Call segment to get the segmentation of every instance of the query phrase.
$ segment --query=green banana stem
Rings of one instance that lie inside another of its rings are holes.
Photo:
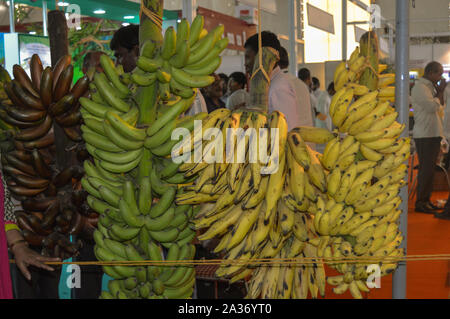
[[[163,39],[162,31],[159,26],[155,24],[153,20],[151,20],[142,10],[141,19],[139,33],[140,48],[148,40],[155,42],[157,49],[162,45]],[[142,6],[160,17],[162,22],[163,13],[164,0],[141,0]]]
[[[275,50],[271,48],[267,47],[263,47],[259,52],[255,61],[254,70],[253,72],[257,72],[250,82],[250,109],[257,109],[264,112],[268,112],[269,98],[269,90],[270,82],[266,77],[262,70],[258,70],[260,66],[259,61],[259,54],[262,54],[262,66],[269,78],[279,59],[279,56]]]
[[[378,87],[378,75],[379,53],[379,44],[377,34],[373,31],[369,31],[364,34],[361,38],[360,43],[360,52],[361,56],[368,57],[368,66],[364,70],[361,75],[360,80],[360,84],[367,86],[371,90],[376,90]]]
[[[151,124],[155,121],[156,113],[156,106],[158,101],[157,84],[155,84],[148,87],[139,89],[137,93],[137,99],[140,110],[139,124],[143,125],[147,124]],[[139,39],[141,48],[146,41],[151,41],[155,43],[157,50],[162,46],[163,40],[163,36],[160,27],[142,11],[139,33]],[[145,8],[159,16],[162,22],[164,0],[141,0],[143,8]]]

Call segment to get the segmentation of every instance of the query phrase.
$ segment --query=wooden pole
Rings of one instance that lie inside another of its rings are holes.
[[[64,12],[59,10],[53,10],[48,13],[48,31],[50,42],[51,58],[52,66],[54,67],[60,58],[69,54],[69,45],[67,21]],[[55,136],[56,158],[56,163],[57,167],[60,171],[73,163],[74,156],[74,152],[69,152],[65,150],[73,144],[68,138],[62,128],[54,121],[53,127]]]

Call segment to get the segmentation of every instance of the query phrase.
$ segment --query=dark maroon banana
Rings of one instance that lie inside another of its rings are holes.
[[[38,198],[26,199],[28,200],[22,202],[22,206],[24,210],[31,211],[46,211],[50,208],[49,207],[55,204],[57,205],[58,202],[56,197],[41,197],[43,198]],[[45,216],[46,212],[44,215]]]
[[[36,122],[27,122],[19,121],[13,118],[4,110],[0,110],[0,119],[13,126],[15,126],[20,129],[24,129],[31,128],[35,127],[40,124],[43,120]]]
[[[74,96],[76,100],[85,95],[89,88],[89,82],[90,84],[89,78],[88,76],[84,76],[78,80],[71,90],[71,92]]]
[[[3,165],[3,168],[2,168],[5,174],[6,175],[8,176],[16,174],[24,174],[25,176],[24,172],[12,166],[8,165]],[[30,176],[32,176],[31,174]]]
[[[24,144],[24,148],[30,150],[37,148],[38,149],[45,148],[50,146],[54,144],[55,141],[54,134],[51,132],[39,139],[34,141],[25,142]]]
[[[80,233],[83,229],[85,225],[87,218],[78,214],[77,213],[71,224],[70,231],[69,229],[69,234],[74,235],[76,235]]]
[[[18,107],[27,108],[25,104],[22,101],[16,94],[13,89],[13,87],[12,82],[8,82],[4,84],[5,93],[6,92],[13,105]]]
[[[52,69],[53,73],[53,83],[52,92],[56,91],[55,90],[60,77],[64,70],[70,65],[72,61],[72,57],[69,55],[65,55],[60,58]]]
[[[17,64],[13,66],[13,71],[14,79],[18,81],[25,90],[26,90],[36,98],[40,98],[40,96],[33,86],[32,80],[30,79],[28,75],[25,71],[20,65]]]
[[[45,192],[45,195],[48,196],[53,197],[57,196],[58,192],[58,190],[54,184],[52,183],[50,183]]]
[[[56,86],[54,90],[53,98],[54,102],[58,101],[63,97],[70,92],[70,90],[72,83],[73,79],[74,69],[73,65],[69,64],[63,71],[58,79]]]
[[[27,215],[24,211],[18,211],[20,212],[16,212],[17,224],[21,230],[26,230],[32,232],[33,232],[33,230],[28,220]]]
[[[71,200],[72,204],[76,207],[80,207],[85,203],[88,193],[83,189],[79,189],[81,190],[76,190],[72,192],[71,196]]]
[[[65,132],[65,133],[69,139],[75,142],[79,142],[83,141],[83,140],[79,127],[75,126],[71,127],[63,127],[63,129]]]
[[[28,243],[32,246],[41,246],[43,241],[45,237],[37,234],[31,231],[25,230],[23,230],[22,233],[23,236]]]
[[[52,171],[50,167],[46,164],[41,155],[38,149],[34,149],[31,154],[32,154],[33,161],[36,173],[43,178],[50,179],[52,176]]]
[[[52,114],[52,116],[58,116],[63,114],[71,109],[75,101],[74,95],[72,94],[68,94],[64,96],[54,104],[50,105],[49,109],[48,109],[50,114]]]
[[[46,189],[47,188],[36,189],[32,189],[21,186],[10,186],[9,189],[13,195],[28,197],[33,197],[45,191]]]
[[[33,109],[28,109],[12,106],[5,105],[4,108],[8,115],[14,119],[18,121],[23,122],[35,123],[35,125],[39,124],[39,121],[43,120],[46,114],[46,111],[37,110]]]
[[[41,220],[39,218],[32,214],[28,214],[27,217],[28,220],[30,225],[36,234],[40,235],[45,236],[49,235],[51,232],[52,231],[47,229],[47,230],[43,228],[41,224]]]
[[[69,166],[62,171],[57,174],[52,181],[54,185],[58,188],[60,188],[66,185],[71,182],[73,174],[73,170],[72,166]]]
[[[10,165],[25,173],[29,175],[35,176],[36,174],[36,170],[30,165],[13,156],[13,155],[9,153],[5,155],[5,158]]]
[[[53,120],[51,116],[47,115],[43,123],[38,126],[33,128],[25,129],[21,131],[15,135],[15,139],[19,140],[20,141],[33,141],[38,139],[46,135],[50,130],[52,128]]]
[[[42,227],[45,229],[50,229],[55,223],[57,217],[59,213],[59,206],[58,202],[54,202],[51,206],[50,205],[46,211],[45,211],[43,220],[42,221]]]
[[[23,150],[14,150],[9,152],[7,153],[9,153],[13,156],[31,165],[32,165],[32,158],[31,153]]]
[[[43,65],[41,60],[37,54],[33,54],[33,55],[30,62],[30,67],[31,79],[33,87],[36,92],[40,92],[40,84],[42,76],[43,70],[44,70]]]
[[[15,175],[11,175],[12,179],[18,183],[16,184],[32,189],[40,189],[48,187],[49,183],[50,183],[49,180],[37,177],[19,174]]]
[[[41,100],[46,109],[47,108],[51,105],[51,104],[53,100],[53,72],[51,67],[47,67],[44,71],[41,78],[40,85],[40,90]]]
[[[27,107],[39,110],[45,110],[45,108],[42,102],[41,103],[41,99],[34,96],[30,93],[26,91],[26,89],[16,80],[14,80],[10,83],[12,83],[12,88],[17,97],[21,100],[23,105]]]
[[[70,127],[81,124],[82,116],[80,111],[76,111],[74,112],[66,112],[69,114],[64,114],[61,116],[55,118],[56,122],[63,127]]]

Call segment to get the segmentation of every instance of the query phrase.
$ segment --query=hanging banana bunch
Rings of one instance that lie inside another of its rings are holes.
[[[30,62],[31,79],[20,65],[13,66],[14,80],[11,80],[6,71],[2,70],[2,79],[5,96],[2,95],[0,115],[0,125],[7,133],[5,137],[11,147],[2,150],[2,166],[7,185],[13,197],[21,203],[22,210],[17,212],[18,224],[30,245],[42,247],[42,255],[66,258],[77,255],[80,243],[71,243],[68,238],[69,235],[81,233],[88,218],[95,219],[97,215],[84,204],[84,192],[76,190],[76,183],[83,175],[83,170],[79,165],[68,163],[66,168],[60,171],[55,167],[55,145],[54,122],[61,127],[69,139],[76,143],[82,141],[79,127],[81,123],[81,116],[78,100],[88,92],[88,78],[83,77],[73,86],[73,69],[70,56],[65,56],[58,61],[54,68],[48,67],[44,69],[38,55],[33,55]],[[82,146],[75,149],[79,157],[83,156]],[[72,191],[67,192],[59,191],[67,185]]]
[[[214,251],[224,253],[224,260],[216,275],[234,281],[248,279],[248,298],[313,298],[324,297],[327,283],[334,286],[333,293],[341,294],[349,290],[354,298],[362,298],[362,292],[367,292],[368,263],[336,263],[328,265],[341,274],[334,277],[326,277],[323,258],[398,257],[404,254],[399,246],[403,239],[398,227],[401,199],[399,195],[407,169],[404,163],[410,155],[410,139],[399,137],[406,127],[396,122],[397,114],[388,102],[394,98],[392,85],[395,75],[370,73],[378,69],[378,44],[373,36],[366,36],[349,60],[338,66],[335,73],[337,91],[330,105],[330,116],[337,130],[330,132],[324,128],[298,127],[287,133],[284,115],[276,111],[267,116],[264,111],[240,110],[232,112],[217,110],[203,120],[203,127],[229,128],[256,129],[256,136],[262,138],[261,128],[279,128],[273,139],[268,132],[270,144],[266,148],[273,151],[273,140],[278,139],[278,170],[265,175],[260,169],[265,166],[259,161],[251,162],[251,144],[245,136],[237,140],[236,151],[242,142],[244,158],[240,163],[212,164],[202,163],[182,164],[179,169],[187,176],[199,175],[193,185],[185,187],[185,192],[177,196],[177,204],[203,204],[194,221],[196,227],[204,232],[197,238],[204,241],[215,237],[221,239]],[[385,276],[395,270],[396,262],[381,262],[381,275]],[[280,260],[280,264],[262,265],[251,261],[264,258]],[[316,152],[307,143],[326,144],[323,155]],[[282,262],[291,258],[308,258],[303,264]],[[264,84],[253,82],[249,94],[255,94],[256,88],[260,91]],[[259,148],[264,139],[256,139]],[[210,146],[204,142],[205,151]],[[227,152],[219,147],[219,153]],[[223,139],[229,140],[223,132]]]
[[[96,242],[95,253],[99,261],[178,261],[194,259],[195,247],[191,243],[196,234],[192,221],[194,214],[199,210],[192,205],[175,202],[175,198],[185,192],[177,185],[192,183],[194,177],[179,172],[180,164],[174,162],[170,157],[173,147],[181,141],[182,136],[172,140],[172,134],[175,129],[194,130],[194,121],[201,121],[208,117],[204,112],[190,117],[179,117],[191,107],[199,88],[210,85],[215,79],[210,75],[221,65],[220,53],[228,46],[228,39],[222,39],[224,29],[222,25],[209,32],[204,29],[204,18],[198,15],[190,26],[185,18],[178,25],[176,31],[174,27],[167,28],[160,46],[154,41],[149,40],[142,44],[136,70],[128,74],[117,68],[109,57],[103,55],[100,60],[104,72],[96,74],[90,86],[91,98],[80,98],[83,123],[81,129],[86,148],[93,159],[84,162],[85,175],[80,182],[88,193],[87,200],[89,206],[100,215],[98,227],[93,236]],[[108,291],[102,291],[101,298],[116,298],[190,298],[193,292],[195,280],[194,266],[103,266],[104,272],[113,278],[108,285]]]

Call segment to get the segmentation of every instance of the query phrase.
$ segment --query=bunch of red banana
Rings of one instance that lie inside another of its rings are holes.
[[[13,66],[13,80],[4,80],[4,89],[9,99],[1,101],[0,120],[13,128],[7,136],[13,147],[2,151],[2,163],[3,175],[13,198],[20,202],[22,210],[16,212],[19,226],[30,245],[41,247],[43,255],[60,257],[64,259],[76,255],[81,243],[70,243],[69,234],[78,234],[83,230],[87,220],[96,216],[85,203],[86,197],[84,191],[76,190],[81,188],[78,182],[84,174],[82,167],[76,163],[68,163],[65,169],[59,170],[55,162],[56,154],[55,140],[62,137],[56,136],[54,128],[56,124],[64,130],[66,136],[76,145],[65,151],[77,152],[77,161],[84,161],[88,155],[83,145],[75,143],[82,142],[80,127],[82,120],[79,108],[79,98],[89,93],[89,78],[83,77],[72,87],[74,70],[69,56],[62,57],[54,67],[44,68],[38,55],[33,55],[30,63],[31,79],[20,65]]]

